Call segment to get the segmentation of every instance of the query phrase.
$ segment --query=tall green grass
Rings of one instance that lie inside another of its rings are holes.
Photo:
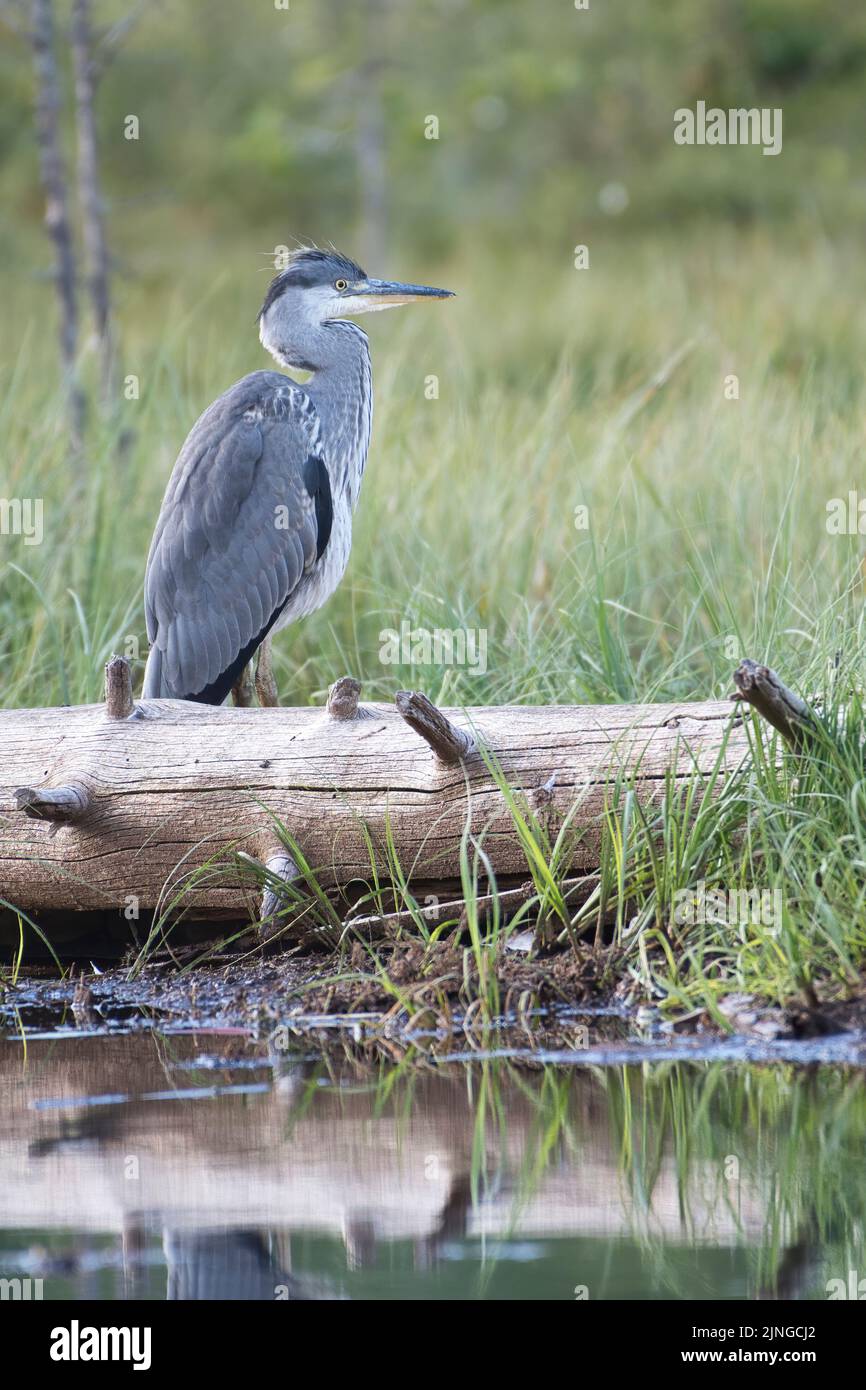
[[[680,241],[599,246],[588,272],[526,260],[499,266],[494,257],[421,271],[447,280],[460,297],[447,305],[419,306],[371,320],[376,396],[374,436],[348,575],[329,605],[276,642],[277,668],[283,700],[315,700],[345,668],[363,678],[367,696],[386,695],[410,681],[453,703],[655,699],[703,696],[724,691],[737,651],[763,657],[812,686],[839,648],[858,655],[862,592],[859,538],[827,535],[825,502],[855,486],[860,475],[866,333],[857,310],[865,274],[857,246],[787,245],[742,234],[685,249]],[[138,377],[140,399],[119,399],[111,419],[94,418],[81,467],[70,462],[46,317],[51,302],[45,285],[10,287],[10,323],[0,375],[0,419],[5,439],[2,495],[44,498],[46,537],[40,548],[3,536],[0,551],[0,654],[4,705],[95,699],[105,656],[131,635],[145,640],[140,590],[148,544],[170,467],[192,422],[215,395],[245,372],[266,365],[252,321],[267,275],[207,276],[202,264],[180,262],[175,284],[127,285],[118,304],[126,374]],[[431,628],[467,625],[488,631],[488,671],[381,665],[379,632],[404,620]],[[575,529],[574,507],[589,508],[589,530]],[[740,400],[724,398],[728,375],[738,375]],[[425,379],[439,377],[439,399],[425,399]]]

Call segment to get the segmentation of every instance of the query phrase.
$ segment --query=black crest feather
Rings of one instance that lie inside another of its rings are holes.
[[[291,253],[287,267],[276,275],[270,284],[258,316],[259,320],[286,289],[291,287],[306,288],[330,283],[339,278],[345,278],[351,282],[366,278],[365,273],[357,263],[335,251],[324,250],[313,247],[305,247]]]

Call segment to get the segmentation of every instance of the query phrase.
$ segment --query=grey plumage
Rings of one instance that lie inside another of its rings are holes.
[[[261,371],[242,379],[215,401],[193,427],[172,474],[150,550],[145,596],[147,628],[158,657],[148,669],[148,683],[159,681],[159,690],[145,687],[145,694],[199,695],[229,670],[249,643],[265,634],[317,557],[317,530],[314,501],[304,482],[303,468],[313,453],[311,421],[289,398],[296,388],[278,373]]]
[[[366,462],[372,419],[372,383],[367,335],[342,315],[449,292],[368,279],[356,264],[334,253],[309,250],[297,254],[271,285],[259,316],[261,341],[282,365],[313,371],[313,379],[303,387],[278,371],[256,371],[229,388],[204,412],[188,436],[169,481],[149,553],[145,582],[145,611],[150,647],[143,692],[144,697],[166,696],[218,703],[225,699],[260,643],[273,631],[319,608],[338,584],[349,557],[352,518]]]

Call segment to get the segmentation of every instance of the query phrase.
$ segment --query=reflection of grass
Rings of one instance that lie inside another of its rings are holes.
[[[625,1211],[627,1236],[639,1249],[643,1274],[657,1297],[719,1296],[716,1265],[702,1274],[682,1253],[718,1243],[713,1232],[722,1221],[735,1232],[719,1245],[748,1251],[750,1264],[749,1287],[732,1296],[823,1297],[826,1280],[866,1266],[866,1198],[859,1159],[866,1134],[866,1107],[859,1075],[836,1069],[813,1074],[768,1069],[678,1065],[562,1073],[547,1067],[539,1076],[518,1071],[505,1062],[484,1061],[466,1071],[466,1096],[474,1117],[470,1164],[472,1205],[477,1208],[492,1196],[507,1197],[510,1224],[492,1240],[479,1272],[478,1295],[488,1292],[497,1270],[496,1244],[519,1235],[529,1203],[543,1193],[544,1180],[562,1163],[575,1175],[575,1202],[592,1202],[593,1188],[581,1186],[580,1175],[609,1164],[620,1171],[619,1200]],[[389,1076],[381,1104],[400,1108],[400,1089]],[[680,1212],[674,1224],[661,1218],[673,1196]],[[606,1209],[612,1198],[608,1185],[594,1194]],[[403,1074],[411,1088],[417,1078]]]
[[[854,486],[866,397],[866,327],[857,312],[866,275],[859,247],[797,236],[707,232],[698,244],[614,241],[583,276],[517,258],[506,267],[487,254],[436,273],[461,294],[444,312],[409,312],[371,324],[377,384],[376,430],[348,576],[328,606],[276,645],[283,699],[321,701],[328,683],[347,668],[362,679],[368,699],[418,685],[440,703],[659,700],[724,694],[737,653],[765,656],[806,693],[823,693],[835,712],[851,708],[840,746],[801,770],[766,759],[718,798],[714,777],[664,789],[656,807],[642,810],[625,783],[608,805],[597,895],[575,920],[562,912],[563,847],[544,843],[522,810],[510,805],[538,896],[535,906],[573,936],[613,937],[616,968],[675,1011],[709,1006],[733,987],[784,1000],[819,986],[848,989],[866,950],[866,848],[861,777],[862,583],[858,537],[827,534],[825,502]],[[44,286],[8,285],[15,357],[4,374],[5,494],[44,498],[46,544],[32,548],[7,537],[9,563],[0,573],[0,652],[6,705],[48,704],[97,698],[105,657],[133,636],[145,650],[140,590],[145,555],[166,476],[185,434],[204,405],[233,380],[263,362],[254,337],[236,332],[261,286],[214,279],[204,257],[178,250],[177,291],[127,284],[119,327],[142,392],[105,420],[94,417],[80,477],[70,471],[54,370],[43,359]],[[489,671],[382,665],[378,632],[405,619],[415,626],[485,628]],[[707,926],[679,932],[672,921],[672,894],[704,877],[709,887],[782,890],[782,929]],[[466,844],[467,918],[485,1001],[495,996],[472,903],[485,847]],[[411,869],[385,850],[370,891],[411,910]],[[425,400],[423,382],[429,371],[440,376],[439,400]],[[722,387],[731,371],[739,377],[739,399],[728,399]],[[575,529],[574,507],[588,506],[589,530]],[[502,936],[502,917],[482,931]]]
[[[866,1109],[860,1076],[840,1070],[806,1074],[780,1070],[737,1069],[718,1064],[705,1069],[670,1066],[644,1071],[602,1072],[598,1076],[607,1093],[612,1131],[620,1136],[624,1189],[637,1214],[636,1229],[651,1260],[663,1269],[665,1238],[647,1218],[664,1158],[674,1159],[684,1239],[702,1239],[702,1226],[695,1207],[728,1213],[741,1229],[740,1240],[753,1248],[753,1293],[773,1294],[781,1277],[790,1281],[787,1293],[781,1286],[778,1295],[790,1297],[821,1291],[826,1279],[863,1265],[866,1253],[862,1245],[866,1205],[858,1158],[866,1133]],[[745,1211],[758,1205],[762,1230],[759,1240],[745,1228]],[[688,1288],[678,1288],[678,1296],[695,1296]],[[733,1164],[738,1168],[739,1178],[727,1177]]]

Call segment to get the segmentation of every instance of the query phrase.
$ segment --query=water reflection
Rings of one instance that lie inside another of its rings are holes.
[[[248,1299],[541,1297],[545,1298],[824,1297],[826,1282],[865,1268],[866,1187],[862,1166],[866,1111],[862,1072],[842,1067],[802,1069],[680,1063],[649,1067],[517,1070],[505,1059],[465,1066],[391,1069],[269,1055],[266,1046],[212,1034],[121,1036],[0,1043],[0,1278],[42,1279],[45,1297]]]

